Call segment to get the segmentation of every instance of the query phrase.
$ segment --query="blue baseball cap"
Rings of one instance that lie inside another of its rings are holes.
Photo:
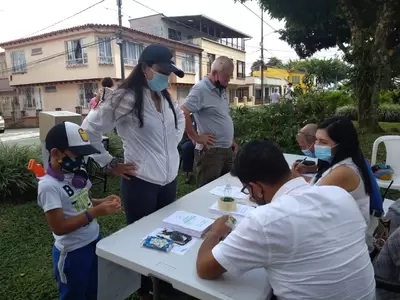
[[[139,62],[144,62],[151,65],[156,64],[163,68],[166,71],[174,74],[181,78],[185,75],[183,71],[176,66],[173,60],[173,55],[169,48],[165,46],[157,44],[153,44],[146,47],[143,51],[139,58]]]

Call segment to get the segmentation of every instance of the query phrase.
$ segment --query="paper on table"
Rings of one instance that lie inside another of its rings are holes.
[[[195,237],[200,237],[210,228],[214,221],[214,220],[199,215],[184,211],[177,211],[163,220],[163,226],[169,229],[175,230]]]
[[[193,237],[192,236],[192,240],[186,244],[184,245],[179,245],[175,243],[170,252],[175,253],[181,255],[183,255],[200,239]],[[161,228],[157,228],[152,232],[144,237],[143,238],[141,241],[141,242],[149,236],[158,236],[156,235],[166,229]]]
[[[220,215],[232,215],[235,217],[239,216],[240,217],[246,217],[251,211],[255,209],[255,207],[249,206],[248,205],[236,204],[237,208],[236,211],[229,212],[220,210],[218,207],[218,202],[214,203],[209,209],[210,212]]]
[[[236,199],[247,199],[248,197],[249,196],[241,192],[241,188],[233,186],[231,186],[232,193],[232,197]],[[225,196],[224,194],[225,186],[217,186],[210,191],[210,193],[219,197],[223,197]]]

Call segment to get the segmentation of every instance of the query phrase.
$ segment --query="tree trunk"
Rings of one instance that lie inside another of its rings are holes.
[[[359,128],[369,132],[382,132],[378,122],[378,93],[384,67],[384,61],[375,57],[380,56],[372,51],[365,43],[361,46],[363,49],[363,54],[359,55],[354,61],[355,76],[354,80],[355,92],[358,107],[358,116]],[[356,50],[359,47],[355,46]]]
[[[358,116],[359,128],[369,132],[381,132],[382,130],[379,125],[378,121],[376,105],[378,93],[377,90],[378,83],[373,83],[372,87],[369,83],[361,82],[358,89],[356,90],[356,94],[358,101]]]
[[[376,23],[367,29],[359,16],[359,13],[353,5],[351,0],[339,0],[339,4],[348,23],[351,34],[351,58],[352,56],[355,72],[354,71],[355,92],[358,103],[358,119],[360,128],[372,132],[382,132],[378,122],[377,110],[378,108],[378,91],[385,73],[385,61],[387,58],[387,51],[386,47],[387,43],[388,35],[394,19],[395,8],[399,0],[384,0],[380,5],[376,15],[377,16]]]

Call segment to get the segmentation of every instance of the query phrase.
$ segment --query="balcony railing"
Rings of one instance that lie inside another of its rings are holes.
[[[86,57],[82,57],[84,58],[71,59],[67,59],[66,63],[68,67],[73,67],[86,66],[88,63],[88,58]]]
[[[220,44],[228,46],[242,51],[245,51],[245,43],[244,39],[240,38],[221,38],[217,40]]]
[[[111,56],[99,56],[98,59],[99,65],[113,65],[114,61],[113,63],[113,57]]]

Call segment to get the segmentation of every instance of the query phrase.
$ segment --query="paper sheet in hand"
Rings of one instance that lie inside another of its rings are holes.
[[[241,192],[241,188],[233,186],[231,186],[232,193],[231,196],[236,199],[248,199],[248,196]],[[225,190],[225,186],[217,186],[210,191],[210,193],[219,197],[223,197],[225,196],[224,192]]]
[[[194,237],[200,238],[211,226],[214,222],[214,220],[191,213],[184,211],[177,211],[171,215],[165,219],[164,219],[162,223],[165,228],[170,229],[184,233]]]
[[[315,173],[307,173],[302,175],[305,177],[312,178],[317,174]]]
[[[221,215],[232,215],[235,217],[246,217],[251,211],[255,209],[256,208],[251,206],[239,204],[236,205],[237,208],[236,211],[226,212],[228,211],[223,211],[218,208],[218,202],[215,202],[210,208],[209,206],[209,211],[215,214]]]

